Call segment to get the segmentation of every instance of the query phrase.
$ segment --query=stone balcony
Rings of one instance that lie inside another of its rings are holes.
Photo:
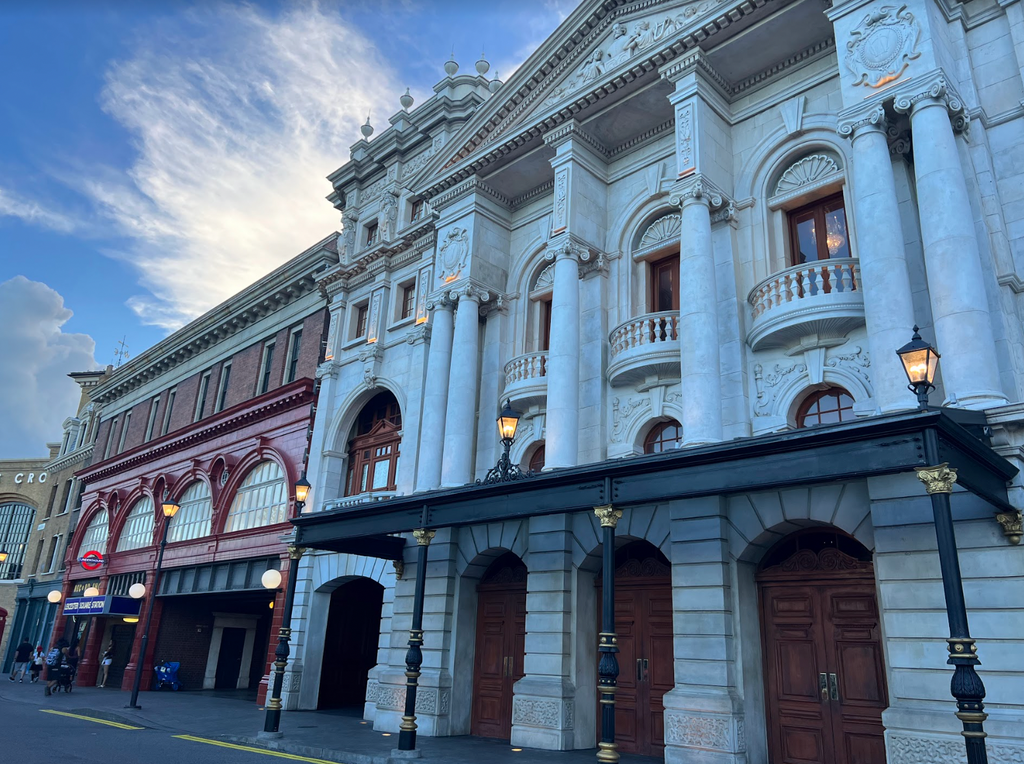
[[[505,388],[501,398],[510,400],[520,410],[526,410],[529,406],[543,403],[547,396],[547,352],[534,352],[515,357],[505,365]]]
[[[753,321],[746,339],[753,350],[792,345],[808,334],[823,337],[841,337],[865,323],[863,297],[861,290],[859,262],[855,257],[816,261],[788,268],[775,274],[759,283],[749,294],[748,301],[753,311]]]
[[[610,359],[607,376],[613,386],[625,386],[638,384],[654,377],[665,379],[679,379],[680,373],[679,315],[675,310],[637,316],[621,324],[610,333]]]

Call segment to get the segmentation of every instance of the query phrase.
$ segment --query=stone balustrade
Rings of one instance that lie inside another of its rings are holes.
[[[374,492],[365,492],[360,494],[338,498],[324,503],[322,511],[326,511],[350,508],[356,506],[383,501],[389,500],[399,495],[398,491],[376,491]]]
[[[612,385],[621,386],[638,383],[652,376],[678,379],[680,366],[679,329],[679,315],[677,311],[644,314],[623,322],[610,333],[610,359],[608,375]]]
[[[510,360],[504,367],[505,375],[505,389],[502,395],[503,399],[507,398],[522,407],[543,401],[547,394],[547,360],[548,356],[546,352],[534,352],[518,356]]]
[[[855,328],[864,324],[863,296],[861,292],[859,261],[855,258],[838,258],[812,262],[790,267],[772,275],[755,286],[747,297],[752,310],[753,321],[746,340],[754,350],[789,344],[809,334],[840,337]]]

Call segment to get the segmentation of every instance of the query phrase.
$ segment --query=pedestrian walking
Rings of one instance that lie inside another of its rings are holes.
[[[44,696],[50,696],[59,682],[61,666],[66,663],[66,653],[68,645],[67,641],[62,638],[56,644],[47,655],[46,662],[46,684],[44,692]]]
[[[29,667],[32,657],[32,648],[29,640],[26,637],[18,646],[15,652],[14,668],[10,676],[10,681],[14,683],[16,675],[20,675],[19,682],[23,683],[24,677]]]
[[[33,656],[31,668],[31,683],[38,683],[42,671],[45,664],[45,655],[42,646],[37,646],[35,654]]]
[[[112,640],[108,645],[102,657],[100,666],[98,687],[104,688],[107,680],[110,668],[112,664],[114,653],[114,644]]]

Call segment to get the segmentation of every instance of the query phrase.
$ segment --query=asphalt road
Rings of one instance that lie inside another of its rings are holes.
[[[0,696],[0,761],[15,764],[271,764],[287,761],[320,761],[291,755],[284,758],[271,752],[225,747],[203,738],[189,740],[178,737],[187,733],[170,729],[128,729],[108,723],[63,715],[76,712],[72,701],[58,713],[34,703]],[[82,710],[81,715],[89,714],[89,710]]]

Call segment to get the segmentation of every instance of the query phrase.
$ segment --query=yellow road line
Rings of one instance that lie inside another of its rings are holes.
[[[326,760],[260,748],[235,744],[188,735],[175,735],[174,738],[190,741],[203,743],[226,748],[255,753],[282,758],[295,761],[308,762],[315,764],[339,764],[336,762],[331,762]]]
[[[135,726],[88,716],[48,709],[40,709],[42,712],[74,718],[93,722],[122,729],[131,730],[140,730],[145,728],[143,727]]]

